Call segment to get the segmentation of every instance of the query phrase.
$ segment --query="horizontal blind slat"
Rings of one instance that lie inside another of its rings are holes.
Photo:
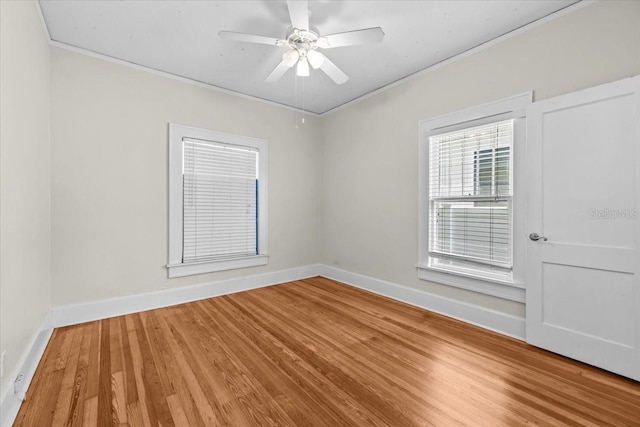
[[[511,203],[512,187],[511,163],[513,132],[513,120],[507,120],[429,137],[429,167],[430,233],[429,250],[463,259],[476,260],[501,266],[510,265],[512,261]]]
[[[246,148],[207,141],[183,139],[183,262],[193,262],[253,255],[257,254],[257,161],[259,153],[254,149]]]

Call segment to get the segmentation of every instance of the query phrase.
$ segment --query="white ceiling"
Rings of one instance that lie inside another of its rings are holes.
[[[40,0],[41,8],[52,40],[237,92],[317,113],[322,113],[566,7],[576,0],[530,1],[337,1],[321,0],[309,2],[310,26],[323,35],[364,28],[381,26],[386,34],[383,43],[337,48],[323,52],[351,78],[347,83],[338,86],[319,70],[311,70],[310,77],[296,77],[293,68],[277,83],[266,83],[264,79],[279,62],[286,48],[222,40],[217,36],[220,29],[284,38],[290,23],[286,1],[156,1]]]

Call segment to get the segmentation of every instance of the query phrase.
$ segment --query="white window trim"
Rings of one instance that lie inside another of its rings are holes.
[[[169,123],[169,251],[168,274],[170,278],[226,270],[266,265],[268,261],[267,244],[267,236],[268,210],[267,206],[268,170],[268,145],[266,140],[230,134]],[[183,151],[182,144],[183,138],[199,139],[255,148],[259,151],[258,207],[259,211],[258,220],[258,255],[201,262],[182,263],[183,243],[183,192],[182,161]]]
[[[524,302],[525,298],[524,283],[525,240],[526,228],[526,198],[524,193],[526,136],[525,123],[526,107],[532,103],[533,93],[529,91],[493,102],[469,108],[459,111],[419,121],[419,208],[418,241],[419,249],[417,269],[419,279],[456,287],[515,301]],[[429,231],[429,136],[508,119],[514,119],[513,174],[513,257],[512,280],[501,280],[472,273],[429,266],[428,229]]]

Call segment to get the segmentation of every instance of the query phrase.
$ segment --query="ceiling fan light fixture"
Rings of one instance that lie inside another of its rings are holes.
[[[321,67],[324,61],[324,55],[314,50],[310,50],[307,54],[307,58],[310,65],[315,69],[317,69]]]
[[[305,77],[309,76],[309,64],[306,58],[307,57],[301,57],[298,62],[297,67],[296,74],[301,77]]]
[[[321,36],[309,26],[309,0],[286,0],[288,10],[291,23],[285,39],[274,38],[247,33],[242,33],[224,30],[219,32],[219,36],[224,39],[245,42],[256,43],[289,48],[282,54],[282,60],[271,72],[264,81],[271,83],[275,82],[282,78],[290,68],[297,64],[296,71],[297,76],[304,77],[309,76],[310,68],[319,69],[337,84],[342,84],[348,81],[349,77],[327,57],[315,49],[325,49],[371,43],[378,43],[382,41],[385,35],[380,27],[367,28]]]
[[[297,61],[298,61],[299,57],[299,52],[295,49],[291,49],[284,53],[282,57],[283,61],[289,68],[294,66]]]

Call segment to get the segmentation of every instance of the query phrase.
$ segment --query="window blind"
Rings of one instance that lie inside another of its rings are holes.
[[[194,262],[257,255],[257,177],[258,151],[252,148],[186,138],[183,141],[183,262]]]
[[[512,268],[511,202],[512,198],[512,162],[513,120],[507,120],[429,137],[429,179],[430,233],[429,248],[430,256],[461,260],[504,268]]]

